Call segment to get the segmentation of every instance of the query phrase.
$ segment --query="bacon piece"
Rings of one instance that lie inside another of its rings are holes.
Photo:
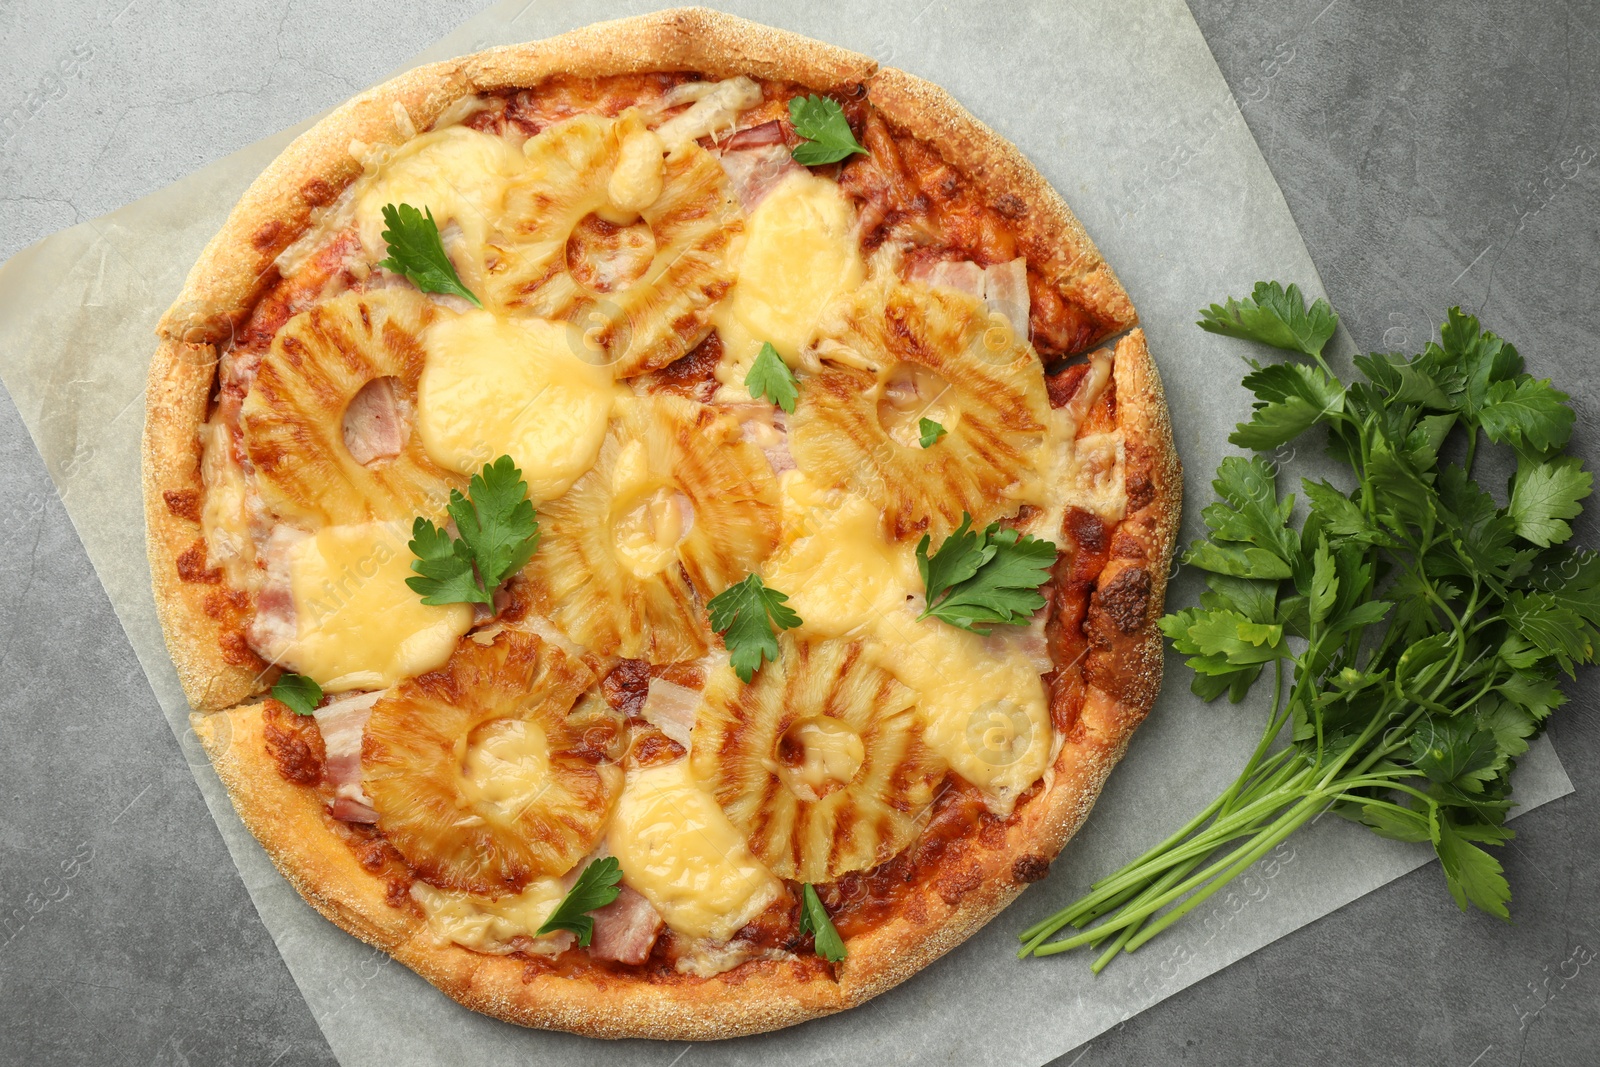
[[[930,260],[920,257],[912,265],[907,273],[908,280],[922,283],[932,287],[943,287],[950,288],[982,300],[985,295],[985,270],[977,264],[967,260]]]
[[[1009,261],[990,265],[984,269],[984,301],[991,311],[1001,313],[1016,330],[1025,331],[1029,330],[1030,299],[1026,260],[1020,256]]]
[[[361,750],[365,727],[374,705],[381,696],[382,692],[369,692],[337,698],[314,712],[323,739],[326,756],[326,777],[335,789],[335,800],[331,810],[336,818],[354,822],[377,822],[377,815],[361,785]]]
[[[357,463],[368,465],[378,459],[397,456],[404,447],[407,427],[397,380],[390,375],[368,381],[350,401],[343,418],[343,441]]]
[[[296,611],[292,593],[289,560],[293,547],[310,535],[287,524],[278,524],[264,540],[260,558],[266,575],[256,598],[255,613],[249,624],[246,635],[250,647],[269,662],[278,662],[298,635]]]
[[[723,152],[719,160],[746,214],[751,213],[762,200],[788,176],[806,169],[794,161],[788,148],[781,143],[731,149]],[[739,138],[737,133],[730,141],[730,145]]]
[[[374,824],[378,821],[378,813],[368,805],[346,797],[336,797],[329,807],[330,814],[336,819],[351,823]]]
[[[787,140],[784,128],[784,123],[780,120],[775,119],[764,123],[742,129],[734,133],[725,144],[725,151],[736,151],[774,145],[786,144]]]
[[[690,742],[690,736],[701,701],[701,692],[658,677],[650,679],[647,695],[641,710],[642,717],[674,741],[687,748]]]
[[[761,448],[775,476],[797,467],[788,445],[786,415],[782,410],[767,404],[731,405],[735,418],[739,420],[742,440],[756,444]]]
[[[626,885],[621,885],[618,897],[611,903],[590,913],[595,925],[589,949],[591,957],[633,965],[641,964],[648,958],[656,939],[664,925],[662,918],[645,897]]]

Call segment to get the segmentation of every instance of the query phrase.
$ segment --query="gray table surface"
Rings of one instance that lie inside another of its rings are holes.
[[[1338,311],[1362,349],[1419,348],[1450,304],[1460,304],[1518,345],[1532,369],[1573,392],[1580,415],[1576,448],[1594,463],[1600,455],[1600,299],[1600,7],[1585,0],[1397,4],[1376,0],[1190,0],[1196,17],[1286,196]],[[0,481],[9,502],[0,522],[0,913],[0,1064],[330,1064],[334,1059],[254,912],[185,764],[199,755],[171,736],[9,397],[0,406]],[[1578,791],[1516,821],[1517,841],[1500,853],[1515,893],[1513,924],[1455,910],[1435,865],[1423,868],[1270,946],[1061,1058],[1057,1065],[1317,1063],[1477,1066],[1600,1064],[1600,960],[1572,970],[1600,947],[1600,734],[1589,672],[1550,731]],[[270,0],[251,6],[208,0],[118,0],[74,7],[38,0],[0,0],[0,166],[0,259],[57,229],[117,208],[257,139],[340,102],[475,12],[472,0]],[[1577,540],[1600,546],[1592,510]]]

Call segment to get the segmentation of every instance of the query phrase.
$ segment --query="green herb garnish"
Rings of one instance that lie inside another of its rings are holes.
[[[829,98],[815,95],[795,97],[788,102],[791,122],[796,134],[805,140],[793,149],[792,154],[796,161],[807,166],[816,166],[840,161],[855,153],[867,153],[866,149],[857,141],[844,115],[841,105]]]
[[[464,286],[443,247],[439,231],[430,210],[425,207],[426,215],[409,204],[388,204],[380,210],[388,228],[381,234],[387,246],[388,257],[379,262],[378,266],[409,278],[422,292],[444,293],[461,296],[477,307],[482,307],[481,301]]]
[[[419,576],[406,579],[407,586],[422,595],[424,605],[464,603],[492,604],[494,589],[526,564],[538,546],[540,533],[532,503],[527,498],[528,487],[510,456],[504,454],[471,478],[468,498],[452,488],[448,510],[460,534],[454,538],[425,517],[416,517],[409,546],[416,558],[410,566]]]
[[[804,883],[802,890],[803,896],[799,927],[800,934],[813,933],[815,950],[818,956],[830,962],[841,962],[846,956],[846,948],[843,941],[831,921],[814,887],[809,883]]]
[[[926,589],[926,606],[919,618],[933,617],[985,636],[991,632],[984,624],[1024,624],[1047,600],[1037,589],[1048,579],[1057,554],[1056,545],[993,523],[980,533],[970,530],[971,516],[964,512],[961,525],[929,557],[930,535],[924,535],[916,549],[917,564]]]
[[[798,395],[797,379],[772,344],[764,342],[745,379],[750,396],[755,399],[766,398],[790,415],[794,412]]]
[[[1201,513],[1210,535],[1189,548],[1185,562],[1209,573],[1200,605],[1165,616],[1160,626],[1196,673],[1190,687],[1204,699],[1242,699],[1270,664],[1273,677],[1271,710],[1260,743],[1238,779],[1185,827],[1059,913],[1023,932],[1022,956],[1104,945],[1096,972],[1121,951],[1132,952],[1201,904],[1306,823],[1329,809],[1386,837],[1433,844],[1454,902],[1508,919],[1509,885],[1487,847],[1508,841],[1512,769],[1563,697],[1557,679],[1594,660],[1600,636],[1600,554],[1562,547],[1593,483],[1577,457],[1563,454],[1575,420],[1566,395],[1526,373],[1516,349],[1455,307],[1434,342],[1417,355],[1375,354],[1354,359],[1361,378],[1346,386],[1322,357],[1339,320],[1323,300],[1307,308],[1297,288],[1261,283],[1250,299],[1207,308],[1201,327],[1306,355],[1310,362],[1255,364],[1243,381],[1257,397],[1252,416],[1229,439],[1256,452],[1276,449],[1315,426],[1325,432],[1332,454],[1351,468],[1350,488],[1304,480],[1306,518],[1295,522],[1292,496],[1279,499],[1274,466],[1261,457],[1224,459],[1213,484],[1220,498]],[[1517,463],[1506,507],[1480,488],[1472,471],[1483,440],[1507,447]],[[1069,924],[1082,932],[1047,941]]]
[[[924,417],[919,419],[919,439],[921,447],[925,449],[929,448],[947,433],[946,429],[938,422]]]
[[[620,893],[621,872],[619,862],[615,857],[608,856],[592,862],[584,868],[573,886],[544,923],[536,930],[536,937],[564,930],[576,933],[579,946],[588,947],[592,938],[594,922],[588,913],[612,903]]]
[[[312,715],[324,696],[323,691],[318,683],[309,677],[292,672],[283,674],[272,687],[271,696],[285,705],[295,714],[307,716]]]
[[[786,604],[788,597],[779,591],[765,587],[759,575],[752,573],[745,579],[713,597],[707,604],[712,629],[722,634],[731,654],[730,663],[741,680],[749,684],[764,661],[776,659],[779,653],[776,632],[793,628],[801,624],[801,618]]]

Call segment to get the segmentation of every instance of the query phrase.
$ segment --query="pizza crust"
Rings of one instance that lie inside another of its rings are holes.
[[[264,745],[260,704],[227,708],[262,690],[263,675],[228,662],[219,646],[220,626],[205,610],[205,586],[178,581],[174,564],[199,527],[164,505],[164,493],[199,490],[197,431],[206,416],[215,378],[216,352],[277,277],[274,260],[360,172],[349,142],[397,143],[467,94],[534,83],[553,73],[606,74],[690,68],[714,76],[747,73],[825,90],[865,80],[874,103],[900,128],[956,154],[953,164],[991,196],[1012,196],[1027,208],[1015,222],[1028,246],[1060,249],[1034,266],[1090,304],[1115,333],[1136,322],[1127,295],[1065,203],[1020,153],[935,86],[847,51],[703,9],[683,9],[593,26],[558,37],[419,68],[350,100],[296,140],[254,183],[194,267],[181,295],[160,323],[161,346],[152,367],[143,466],[151,570],[163,627],[190,703],[215,714],[195,716],[195,727],[244,821],[280,870],[313,907],[341,928],[387,951],[463,1005],[509,1021],[592,1036],[713,1039],[770,1030],[854,1006],[904,980],[964,940],[1013,900],[1079,827],[1159,689],[1162,656],[1157,620],[1176,531],[1181,484],[1160,382],[1139,330],[1116,345],[1117,426],[1152,459],[1153,497],[1129,527],[1142,531],[1153,584],[1143,625],[1136,634],[1131,684],[1109,712],[1060,750],[1048,791],[1025,806],[998,847],[987,848],[962,875],[971,888],[950,905],[928,881],[911,888],[918,903],[856,939],[834,982],[790,961],[758,961],[708,980],[605,974],[588,981],[528,972],[523,961],[437,943],[414,910],[389,905],[383,880],[359,865],[314,791],[283,780]]]
[[[266,665],[241,645],[230,657],[222,644],[230,637],[225,620],[229,606],[218,573],[209,574],[209,580],[185,580],[183,574],[203,576],[206,556],[198,514],[202,498],[200,427],[206,420],[210,389],[196,385],[214,378],[218,355],[215,346],[167,339],[160,343],[148,379],[146,418],[142,441],[142,473],[148,556],[157,613],[182,686],[191,706],[212,711],[236,704],[261,690]]]

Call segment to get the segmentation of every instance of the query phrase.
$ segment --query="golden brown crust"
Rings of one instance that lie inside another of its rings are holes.
[[[1106,328],[1087,343],[1096,343],[1134,326],[1138,319],[1128,295],[1065,201],[1016,147],[976,118],[943,88],[892,67],[878,70],[867,82],[871,102],[898,128],[938,148],[946,161],[984,191],[990,202],[1013,205],[1007,216],[1021,246],[1029,251],[1029,266],[1041,273],[1051,287],[1093,311]]]
[[[409,909],[390,906],[385,881],[362,866],[349,846],[336,834],[319,792],[284,780],[266,746],[262,704],[256,703],[208,715],[193,713],[190,721],[226,788],[243,823],[262,844],[278,870],[312,906],[332,922],[367,943],[393,952],[422,926],[422,919]]]
[[[141,470],[147,532],[147,550],[157,611],[183,690],[192,707],[214,711],[237,704],[259,690],[264,666],[231,634],[228,620],[233,612],[218,573],[207,572],[198,510],[202,496],[199,429],[204,420],[217,361],[215,346],[170,340],[160,343],[149,374]],[[235,652],[230,658],[223,647],[235,638]]]
[[[946,881],[918,883],[888,922],[854,938],[833,982],[810,966],[786,961],[753,961],[712,979],[595,969],[573,977],[436,941],[405,900],[393,906],[384,878],[359,864],[316,790],[284,781],[265,748],[259,704],[195,718],[195,726],[245,822],[296,889],[328,919],[365,941],[384,948],[462,1004],[509,1021],[594,1036],[711,1039],[769,1030],[851,1007],[911,976],[976,931],[1038,876],[1088,814],[1103,782],[1156,697],[1161,664],[1157,619],[1175,535],[1181,485],[1160,383],[1139,331],[1118,344],[1115,365],[1118,428],[1149,463],[1151,492],[1124,524],[1142,538],[1154,586],[1137,639],[1135,681],[1113,705],[1085,709],[1086,730],[1063,745],[1044,792],[1025,804],[997,839],[961,856],[955,893]],[[189,699],[202,708],[224,707],[253,693],[259,677],[226,662],[200,593],[176,579],[176,558],[198,535],[198,525],[164,504],[164,493],[199,489],[197,428],[206,419],[217,350],[276,277],[275,256],[308,227],[313,209],[333,200],[361,170],[348,151],[350,140],[391,144],[430,124],[461,95],[535,83],[556,71],[592,75],[685,68],[718,77],[742,72],[824,90],[868,79],[871,98],[899,127],[942,148],[985,192],[1022,208],[1013,214],[1027,246],[1058,250],[1032,265],[1096,312],[1114,333],[1136,321],[1126,294],[1066,205],[1020,154],[936,87],[852,53],[708,11],[684,9],[594,26],[564,36],[424,67],[354,98],[292,144],[252,186],[194,268],[179,300],[161,321],[163,343],[152,370],[144,459],[144,481],[152,568],[163,625]]]

